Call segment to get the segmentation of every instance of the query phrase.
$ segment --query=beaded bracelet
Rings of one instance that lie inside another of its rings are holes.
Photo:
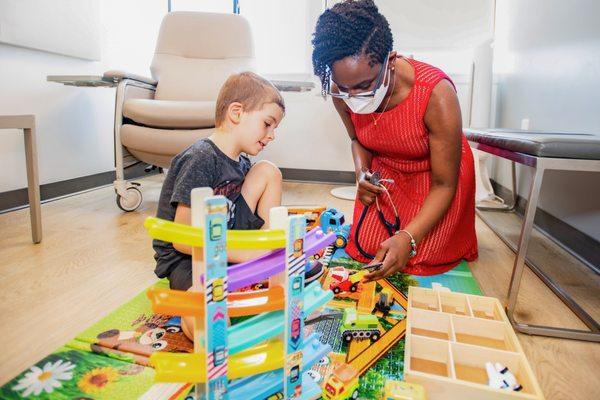
[[[416,256],[417,255],[416,242],[412,234],[406,230],[399,230],[394,233],[397,234],[398,234],[402,232],[408,235],[410,239],[411,250],[409,253],[409,258],[412,258]]]

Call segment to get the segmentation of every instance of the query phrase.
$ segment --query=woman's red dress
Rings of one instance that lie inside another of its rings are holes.
[[[414,69],[414,84],[406,99],[395,107],[380,114],[350,114],[359,143],[373,153],[371,171],[380,171],[382,178],[394,179],[394,183],[387,186],[398,211],[402,229],[412,220],[421,208],[430,189],[431,175],[429,133],[424,121],[424,117],[432,91],[442,78],[450,81],[448,76],[440,70],[423,62],[407,59]],[[450,207],[445,215],[417,246],[418,254],[409,260],[404,271],[415,275],[431,275],[445,272],[457,265],[463,259],[470,261],[477,258],[477,241],[475,231],[475,187],[473,155],[464,135],[462,135],[462,152],[456,193]],[[375,254],[380,243],[390,236],[380,221],[374,203],[365,216],[359,236],[361,247],[370,254]],[[364,262],[370,261],[360,254],[354,241],[356,226],[363,209],[362,203],[356,198],[351,233],[346,251],[351,257]],[[380,195],[380,203],[388,221],[394,222],[394,214],[388,203],[389,199],[384,195]]]

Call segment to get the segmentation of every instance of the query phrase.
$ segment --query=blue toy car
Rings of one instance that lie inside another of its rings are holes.
[[[330,208],[323,212],[320,218],[321,225],[321,229],[326,233],[334,232],[336,235],[336,239],[334,243],[334,247],[339,248],[345,248],[349,237],[350,226],[344,224],[345,222],[344,214],[334,208]]]

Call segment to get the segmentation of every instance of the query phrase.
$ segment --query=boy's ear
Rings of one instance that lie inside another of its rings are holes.
[[[243,106],[241,103],[237,102],[232,102],[228,107],[227,112],[227,116],[230,121],[234,124],[239,124],[243,110]]]

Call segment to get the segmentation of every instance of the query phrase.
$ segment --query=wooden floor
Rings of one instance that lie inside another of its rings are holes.
[[[0,385],[6,382],[147,287],[154,282],[151,242],[142,225],[144,218],[155,213],[161,182],[160,175],[141,180],[145,201],[138,212],[125,214],[116,208],[113,187],[106,187],[42,205],[44,238],[40,245],[31,244],[28,209],[0,215],[0,323],[4,336],[0,343]],[[600,345],[573,341],[518,335],[547,399],[600,399]],[[505,300],[514,254],[485,224],[477,220],[480,257],[471,267],[485,294]],[[551,323],[575,327],[582,325],[528,269],[524,277],[518,317],[526,322]],[[328,196],[331,185],[297,183],[285,183],[284,203],[288,205],[323,204],[341,209],[351,219],[352,203]],[[596,314],[600,308],[598,292],[579,291],[589,310]],[[548,258],[555,259],[545,243],[540,253],[550,252]],[[582,286],[572,282],[570,273],[564,278],[577,288]]]

